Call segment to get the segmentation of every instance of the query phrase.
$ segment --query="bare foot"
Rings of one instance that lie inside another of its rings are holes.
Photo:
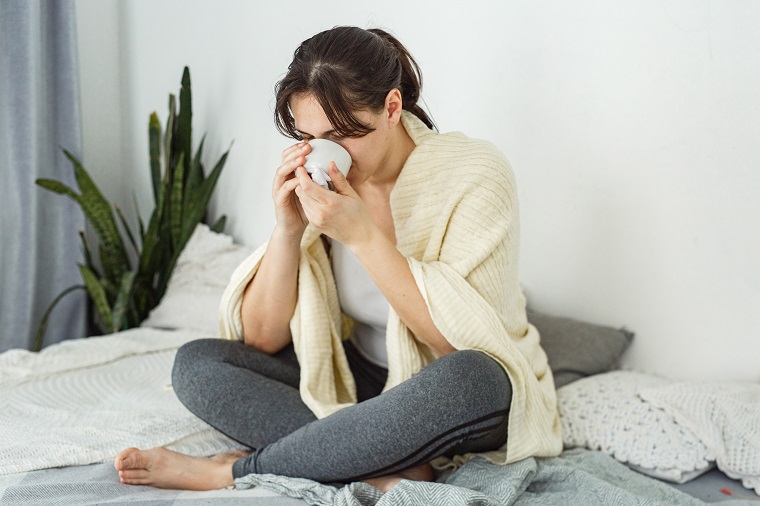
[[[114,462],[115,467],[119,472],[120,479],[123,484],[138,485],[147,485],[162,488],[190,490],[211,490],[224,488],[233,485],[232,466],[236,460],[246,455],[246,452],[239,451],[221,454],[208,458],[193,457],[162,448],[158,448],[142,451],[136,448],[128,448],[117,455]]]
[[[400,472],[400,473],[377,477],[364,480],[367,483],[386,493],[402,480],[425,481],[433,481],[435,477],[431,464],[424,464],[419,466],[413,467]]]

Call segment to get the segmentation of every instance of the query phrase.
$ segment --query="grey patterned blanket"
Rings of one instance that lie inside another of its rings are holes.
[[[504,466],[493,465],[482,459],[470,461],[457,471],[440,477],[437,482],[427,483],[403,481],[386,494],[364,483],[356,483],[341,487],[334,487],[307,480],[268,475],[251,475],[237,480],[235,489],[206,492],[186,492],[120,485],[116,472],[110,464],[68,467],[0,477],[0,505],[85,505],[106,504],[191,506],[195,504],[282,506],[300,505],[337,506],[414,506],[419,505],[450,506],[484,506],[581,505],[585,506],[632,505],[672,505],[697,506],[705,503],[664,483],[640,474],[600,452],[577,449],[566,451],[558,458],[530,459]],[[758,501],[730,499],[722,503],[726,506],[756,506]]]

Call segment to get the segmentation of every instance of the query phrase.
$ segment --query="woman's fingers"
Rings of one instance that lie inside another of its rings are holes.
[[[302,141],[293,145],[292,145],[287,148],[282,152],[281,161],[283,163],[288,159],[293,157],[297,153],[299,153],[304,150],[305,146],[309,146],[308,143]]]
[[[307,198],[323,205],[328,203],[334,192],[329,191],[313,181],[309,175],[303,167],[299,166],[295,172],[295,178],[298,180],[300,189],[299,198]]]
[[[303,165],[307,159],[305,157],[311,149],[309,145],[304,143],[303,145],[296,145],[289,149],[283,152],[283,163],[277,168],[273,182],[273,190],[277,190],[286,180],[291,179],[296,168]]]
[[[302,233],[309,220],[295,191],[301,184],[295,173],[296,169],[300,167],[305,174],[303,167],[306,155],[310,152],[311,148],[308,143],[302,142],[289,147],[282,152],[282,162],[275,172],[272,183],[272,197],[275,207],[275,214],[278,225],[289,231]]]
[[[296,167],[305,163],[305,157],[311,150],[311,146],[305,142],[292,147],[295,149],[289,150],[288,155],[283,157],[282,163],[278,170],[279,172],[281,168],[286,174],[288,169],[295,170]]]
[[[275,205],[276,218],[278,223],[286,227],[292,227],[299,228],[308,224],[308,219],[298,198],[296,192],[300,185],[299,180],[294,177],[285,182],[283,185],[274,192],[273,197]]]
[[[338,168],[335,162],[330,162],[329,171],[329,175],[337,193],[344,195],[355,195],[355,192],[348,182],[345,176]]]
[[[284,205],[291,196],[292,192],[299,186],[299,181],[295,178],[291,178],[283,183],[280,187],[275,189],[275,193],[274,196],[275,200],[278,205]]]

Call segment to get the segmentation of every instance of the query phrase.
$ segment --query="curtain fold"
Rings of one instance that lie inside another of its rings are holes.
[[[56,296],[67,287],[82,283],[76,264],[83,262],[78,231],[84,229],[84,220],[80,208],[68,198],[42,189],[34,183],[37,178],[52,178],[76,188],[71,165],[60,150],[64,148],[81,158],[81,124],[78,59],[74,0],[0,0],[0,198],[4,203],[0,212],[0,352],[12,348],[29,348],[33,345],[38,324],[44,312]],[[46,345],[65,339],[86,336],[86,295],[80,290],[71,293],[58,305],[52,314],[45,340]]]

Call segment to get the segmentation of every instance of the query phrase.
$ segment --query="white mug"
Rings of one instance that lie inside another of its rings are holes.
[[[328,172],[330,162],[333,161],[344,176],[348,174],[352,161],[350,155],[343,147],[336,143],[326,139],[314,139],[308,142],[311,147],[310,153],[306,156],[306,160],[303,166],[315,182],[328,189],[334,189],[330,178]]]

